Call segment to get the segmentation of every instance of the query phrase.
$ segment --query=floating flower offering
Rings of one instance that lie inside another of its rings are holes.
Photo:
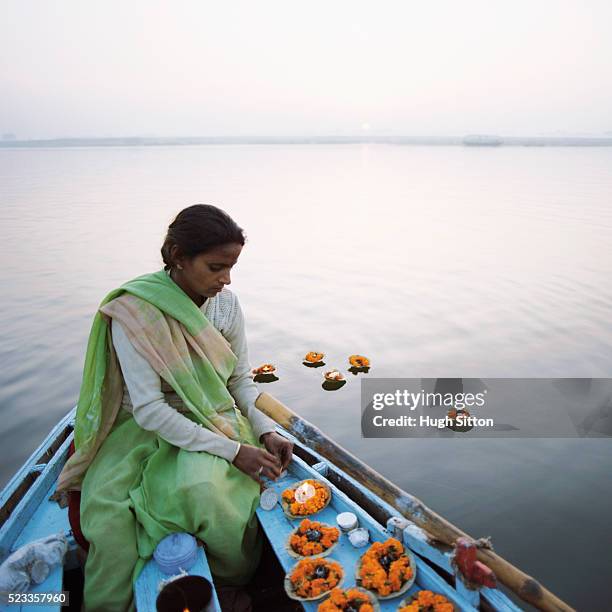
[[[343,570],[340,564],[334,560],[318,558],[319,559],[303,559],[296,564],[285,580],[285,588],[288,595],[293,599],[306,600],[312,600],[319,599],[332,589],[340,584],[344,576]]]
[[[252,370],[252,373],[255,375],[269,374],[273,373],[276,369],[274,365],[270,364],[265,364],[261,366]]]
[[[376,592],[377,596],[382,599],[394,597],[406,591],[414,583],[416,568],[414,562],[408,555],[401,542],[393,537],[384,542],[374,542],[360,559],[357,575],[357,579],[361,586]]]
[[[290,537],[289,542],[290,550],[297,555],[303,557],[328,554],[338,541],[340,533],[337,528],[318,522],[304,519]]]
[[[352,355],[348,357],[351,367],[361,368],[370,367],[370,360],[366,357],[358,355]]]
[[[340,382],[344,380],[344,378],[343,374],[336,369],[332,369],[324,374],[325,379],[330,382]]]
[[[454,606],[443,595],[437,594],[427,590],[422,590],[413,594],[412,596],[401,602],[398,612],[454,612]]]
[[[449,418],[454,419],[460,414],[464,416],[470,416],[470,412],[465,409],[462,409],[458,410],[454,408],[452,408],[448,411],[447,415]]]
[[[308,479],[295,484],[295,485],[283,491],[282,496],[282,505],[286,514],[291,517],[296,517],[310,515],[315,513],[326,507],[331,498],[331,492],[327,485],[313,479]]]
[[[304,360],[305,361],[309,363],[319,363],[324,358],[324,354],[323,353],[313,352],[311,351],[305,355]]]
[[[380,608],[374,596],[365,590],[358,587],[354,587],[346,590],[339,588],[334,588],[330,593],[330,597],[318,606],[317,612],[331,612],[344,611],[373,612]]]

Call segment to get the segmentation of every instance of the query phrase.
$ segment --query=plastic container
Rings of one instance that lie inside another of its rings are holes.
[[[339,527],[342,531],[346,533],[358,527],[358,521],[357,517],[354,513],[350,512],[344,512],[337,515],[336,520]]]
[[[184,612],[185,609],[192,610],[204,610],[212,598],[212,585],[208,580],[200,576],[185,576],[170,582],[162,589],[157,598],[156,603],[156,608],[157,612]]]
[[[349,540],[353,547],[358,548],[364,547],[368,544],[369,540],[369,533],[367,529],[363,528],[356,528],[348,533]]]
[[[197,543],[195,539],[192,535],[185,533],[174,533],[167,536],[160,541],[155,550],[153,555],[156,562],[162,572],[169,575],[179,574],[181,570],[188,570],[197,562]]]

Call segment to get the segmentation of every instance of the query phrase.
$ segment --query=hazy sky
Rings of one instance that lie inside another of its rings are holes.
[[[13,132],[20,138],[48,138],[66,136],[352,135],[366,132],[384,135],[457,135],[479,132],[507,135],[572,134],[612,134],[612,2],[589,0],[455,0],[351,1],[340,0],[220,1],[84,0],[2,0],[0,28],[0,133]]]

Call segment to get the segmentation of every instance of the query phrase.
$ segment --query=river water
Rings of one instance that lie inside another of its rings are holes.
[[[215,203],[229,212],[248,233],[248,242],[233,275],[232,289],[238,294],[246,315],[252,364],[275,363],[280,380],[262,386],[383,474],[475,537],[491,535],[497,551],[580,610],[606,610],[610,596],[612,478],[612,445],[609,439],[440,439],[374,440],[360,437],[360,379],[349,374],[348,383],[335,393],[323,390],[320,370],[304,368],[300,359],[310,350],[326,352],[326,364],[347,370],[347,356],[356,352],[372,359],[372,377],[609,377],[612,371],[612,148],[483,148],[368,145],[220,145],[214,146],[0,149],[0,208],[2,261],[0,407],[1,484],[5,483],[62,415],[76,403],[88,331],[97,304],[108,291],[134,276],[162,268],[159,251],[168,222],[183,207],[198,202]]]

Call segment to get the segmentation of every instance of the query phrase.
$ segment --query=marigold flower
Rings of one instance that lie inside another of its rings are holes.
[[[373,612],[374,608],[370,596],[366,593],[354,588],[344,590],[336,588],[331,591],[329,598],[318,607],[318,612],[340,612],[347,609],[359,610],[359,612]]]
[[[399,608],[398,612],[454,612],[454,606],[443,595],[434,593],[428,590],[420,590],[412,596],[412,601],[406,605]]]
[[[315,521],[304,519],[289,540],[289,543],[293,551],[302,556],[307,556],[320,554],[331,547],[339,539],[339,531],[337,528]]]
[[[263,365],[259,367],[252,370],[253,375],[269,374],[273,373],[276,369],[274,365],[272,364],[263,364]]]
[[[347,601],[346,597],[343,590],[339,588],[334,588],[330,594],[330,601],[334,603],[335,605],[340,606],[345,605]]]
[[[329,496],[327,488],[322,484],[313,479],[309,479],[303,482],[308,483],[314,487],[315,491],[315,495],[304,503],[300,503],[295,500],[294,488],[286,489],[282,494],[282,499],[288,504],[290,513],[297,516],[310,515],[315,513],[323,508],[327,504]]]
[[[358,355],[350,355],[349,358],[349,362],[352,367],[360,368],[369,367],[370,365],[370,360],[366,357]]]
[[[294,591],[299,597],[306,598],[316,597],[334,588],[340,581],[343,575],[342,568],[338,563],[324,559],[302,559],[297,565],[291,574],[289,579]],[[324,567],[327,573],[326,577],[317,577],[316,570],[321,567]]]
[[[411,578],[413,573],[408,556],[404,552],[403,545],[393,537],[384,542],[374,542],[362,557],[359,572],[359,578],[363,587],[374,590],[381,596],[387,596],[401,589],[403,585]]]

